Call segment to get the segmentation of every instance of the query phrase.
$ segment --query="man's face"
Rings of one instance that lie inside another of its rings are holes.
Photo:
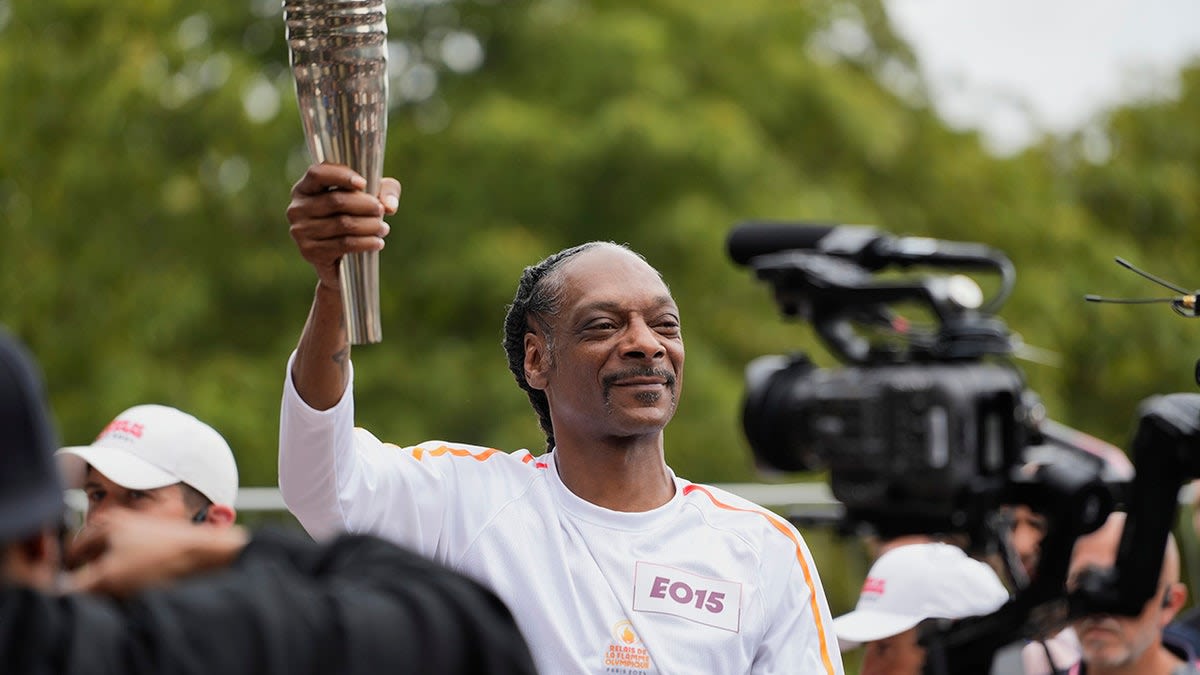
[[[912,628],[894,636],[866,643],[864,647],[864,651],[860,675],[921,675],[925,659],[925,649],[918,644],[917,628]]]
[[[1117,668],[1130,666],[1148,649],[1160,641],[1162,628],[1170,618],[1164,614],[1162,603],[1165,586],[1159,586],[1159,592],[1147,602],[1138,616],[1130,617],[1107,615],[1093,615],[1075,621],[1073,625],[1081,645],[1083,661],[1097,668]],[[1077,542],[1072,556],[1068,586],[1075,586],[1079,575],[1090,569],[1105,569],[1114,564],[1118,540],[1116,536],[1108,537],[1103,531],[1097,536],[1081,537]]]
[[[1160,593],[1150,600],[1137,617],[1125,617],[1109,615],[1092,615],[1076,621],[1073,625],[1081,645],[1083,661],[1096,667],[1117,668],[1130,666],[1144,653],[1159,642],[1162,628],[1158,620],[1162,593],[1160,588]]]
[[[125,488],[115,483],[94,468],[88,467],[83,489],[87,497],[88,506],[84,524],[89,524],[100,515],[114,509],[125,509],[167,518],[187,520],[195,516],[185,502],[182,484],[177,484],[148,490],[133,490]]]
[[[1032,578],[1038,561],[1041,541],[1046,533],[1047,523],[1045,517],[1031,510],[1027,505],[1014,505],[1008,508],[1012,521],[1011,540],[1014,548],[1019,557],[1027,576]]]
[[[551,348],[539,337],[526,337],[526,366],[532,386],[544,389],[549,400],[556,433],[560,441],[567,437],[630,437],[661,432],[675,412],[682,383],[684,352],[678,309],[657,273],[638,257],[622,249],[604,246],[580,253],[559,272],[564,275],[564,292],[561,311],[553,317],[542,317],[537,330],[547,323],[551,332]]]

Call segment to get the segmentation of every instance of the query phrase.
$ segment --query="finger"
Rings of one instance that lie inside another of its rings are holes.
[[[402,190],[401,184],[393,178],[384,178],[381,183],[379,198],[384,207],[387,214],[393,214],[397,211],[398,203]]]
[[[343,215],[326,218],[315,218],[293,223],[288,230],[296,243],[302,246],[308,241],[318,241],[335,240],[347,237],[383,237],[390,231],[390,227],[380,218],[359,218]]]
[[[102,559],[69,575],[65,586],[74,591],[95,594],[106,595],[117,598],[126,597],[141,584],[146,580],[136,580],[120,573],[117,568]],[[152,584],[146,583],[140,587],[147,587]]]
[[[317,240],[308,240],[300,243],[301,254],[307,260],[317,264],[330,266],[347,254],[382,250],[384,246],[384,240],[379,237],[344,237],[339,239]]]
[[[297,195],[289,204],[286,215],[289,221],[294,223],[309,219],[344,215],[377,218],[382,218],[385,214],[384,206],[377,197],[363,192],[338,191],[324,192],[317,195]]]
[[[98,562],[78,569],[67,575],[64,584],[64,590],[68,592],[81,592],[94,593],[98,592],[102,585],[103,575],[102,564]]]
[[[311,165],[303,176],[293,187],[293,194],[301,194],[314,195],[331,190],[362,191],[367,187],[367,182],[362,176],[345,165],[325,163]]]

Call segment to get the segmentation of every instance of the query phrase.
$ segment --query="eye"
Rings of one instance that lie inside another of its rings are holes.
[[[97,490],[90,490],[86,491],[86,496],[89,503],[98,503],[104,499],[105,495],[105,491],[96,489]]]
[[[678,335],[680,333],[681,329],[680,323],[676,319],[669,317],[663,319],[656,323],[655,327],[657,331],[665,335],[672,336]]]
[[[588,322],[585,326],[585,330],[590,331],[609,331],[617,329],[617,323],[609,318],[599,318]]]
[[[146,492],[138,490],[131,490],[127,492],[127,497],[129,501],[137,501],[145,499],[149,496]]]

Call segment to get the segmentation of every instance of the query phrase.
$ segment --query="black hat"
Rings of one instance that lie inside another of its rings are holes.
[[[32,358],[19,343],[0,329],[0,544],[31,534],[43,527],[55,523],[62,514],[64,502],[60,480],[53,458],[57,440],[51,426],[39,376]]]

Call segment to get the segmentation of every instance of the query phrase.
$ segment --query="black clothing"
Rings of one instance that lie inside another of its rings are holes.
[[[5,430],[0,442],[0,504],[0,542],[8,541],[34,533],[47,526],[57,524],[63,509],[62,489],[52,455],[59,445],[48,414],[37,366],[22,345],[0,328],[0,429]]]
[[[36,675],[54,673],[88,674],[193,673],[270,675],[422,673],[527,674],[536,672],[527,647],[508,609],[486,588],[421,556],[370,536],[348,535],[322,546],[290,533],[258,531],[231,567],[163,589],[147,591],[123,602],[85,595],[50,596],[24,588],[0,588],[0,672]]]
[[[1177,616],[1172,622],[1167,625],[1163,632],[1165,643],[1169,642],[1177,647],[1177,651],[1187,648],[1189,657],[1194,659],[1196,654],[1200,654],[1200,607],[1194,607]]]

